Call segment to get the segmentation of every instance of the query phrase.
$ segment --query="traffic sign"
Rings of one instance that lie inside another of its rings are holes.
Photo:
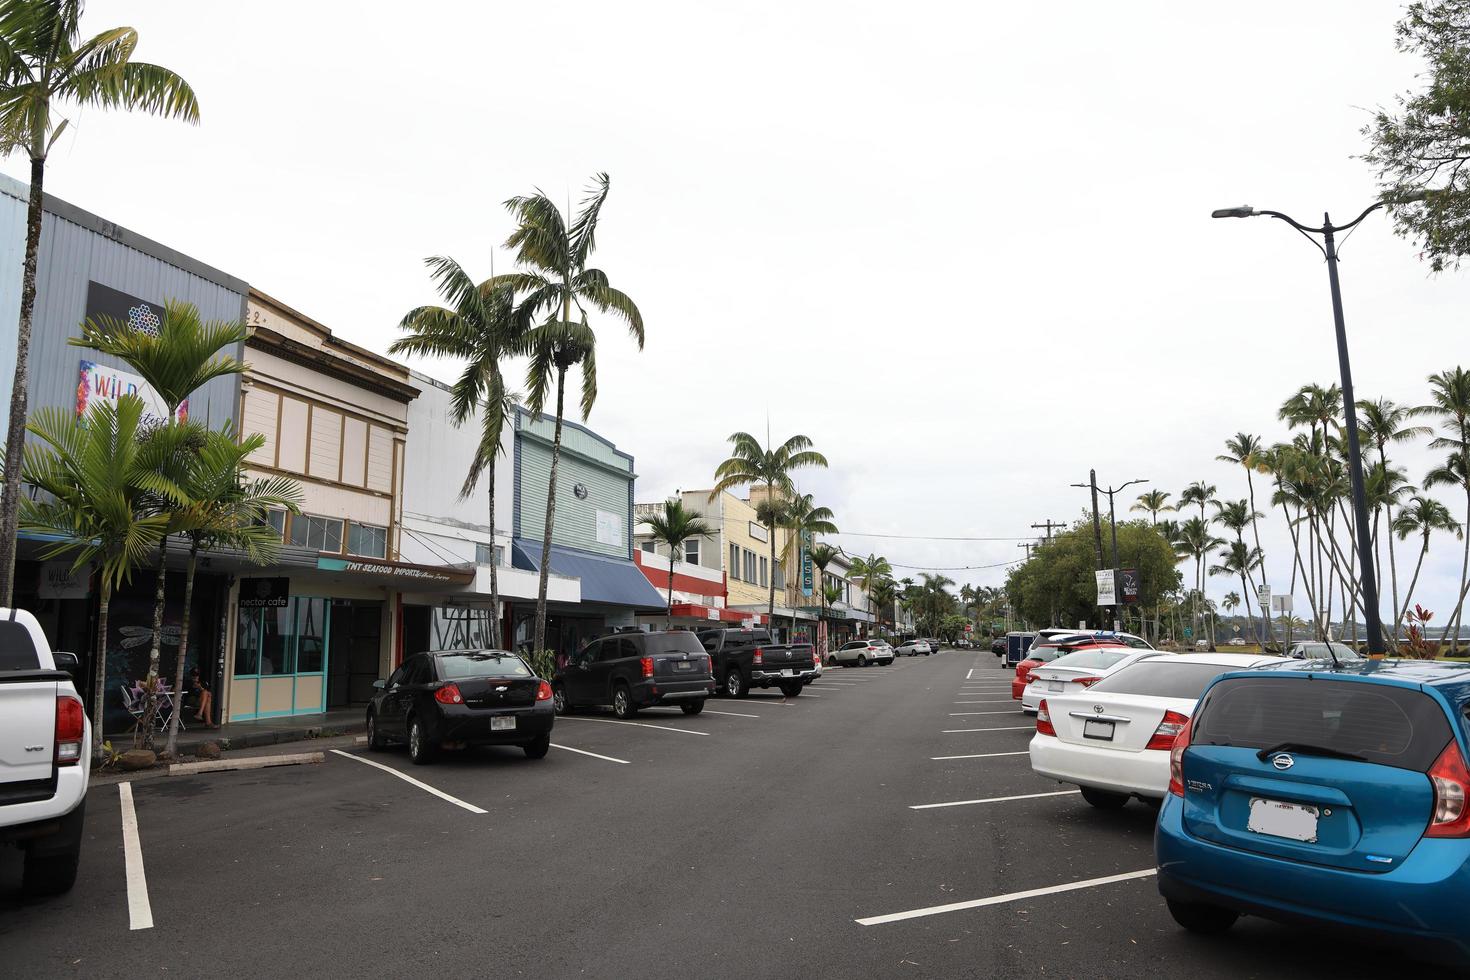
[[[1187,626],[1183,628],[1183,635],[1185,639],[1190,639],[1193,635],[1193,631],[1192,627],[1187,627]]]

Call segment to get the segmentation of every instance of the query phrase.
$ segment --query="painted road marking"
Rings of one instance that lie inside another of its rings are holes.
[[[904,920],[1002,904],[1153,876],[1157,869],[1144,870],[994,896],[986,898],[890,914],[857,919],[857,923],[865,926],[880,925]]]
[[[948,714],[951,716],[962,716],[989,715],[1008,714],[1012,715],[1016,713],[1014,709],[1007,711],[990,710],[971,712],[954,712]]]
[[[967,670],[966,681],[970,680],[976,668],[972,668]]]
[[[559,716],[559,721],[577,721],[601,723],[633,727],[642,727],[657,730],[682,733],[701,736],[707,736],[711,733],[706,732],[645,723],[631,722],[610,719],[592,718],[569,715]]]
[[[1020,726],[966,729],[952,730],[944,730],[940,733],[948,734],[955,733],[969,733],[997,731],[1034,730],[1034,725]]]
[[[749,718],[759,718],[759,715],[750,714],[715,710],[706,708],[702,713],[727,716]]]
[[[983,704],[1006,703],[1014,703],[1019,705],[1019,700],[1012,698],[1006,698],[1002,699],[990,699],[952,702],[954,704]]]
[[[487,811],[457,798],[420,781],[390,766],[373,761],[341,750],[333,749],[333,753],[340,756],[378,769],[388,773],[412,785],[446,801],[476,814],[485,814]]]
[[[632,764],[627,760],[623,760],[555,743],[551,743],[551,747],[618,764]]]
[[[931,757],[931,761],[943,761],[965,759],[999,757],[1006,756],[1029,755],[1029,750],[1023,750],[1019,751],[994,753],[958,755],[935,757]]]
[[[154,925],[148,893],[131,783],[124,782],[119,784],[122,827],[130,930],[151,929]]]
[[[1079,795],[1080,789],[1070,791],[1054,791],[1042,793],[1019,795],[994,798],[958,801],[910,806],[910,809],[919,810],[1014,801],[1068,795]]]

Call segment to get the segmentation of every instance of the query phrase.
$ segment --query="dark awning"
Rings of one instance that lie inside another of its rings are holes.
[[[585,603],[597,603],[646,610],[666,610],[666,602],[633,562],[601,556],[560,546],[552,545],[550,557],[550,570],[555,574],[578,578],[581,583],[581,600]],[[512,563],[515,567],[532,571],[540,571],[541,543],[516,537],[512,549]]]

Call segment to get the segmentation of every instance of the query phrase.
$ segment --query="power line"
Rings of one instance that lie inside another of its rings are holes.
[[[1023,563],[1025,559],[978,566],[916,566],[890,562],[890,567],[921,571],[964,571],[989,569],[1009,566]]]
[[[1011,541],[1034,540],[1034,536],[931,536],[842,531],[834,535],[826,536],[857,536],[892,539],[957,541]]]

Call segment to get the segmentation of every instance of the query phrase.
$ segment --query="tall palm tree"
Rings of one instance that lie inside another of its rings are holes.
[[[850,581],[857,582],[868,596],[869,612],[871,616],[873,611],[872,589],[878,582],[892,578],[893,569],[885,557],[870,553],[867,557],[854,557],[851,562],[848,576]]]
[[[835,524],[835,516],[829,508],[814,506],[813,494],[796,494],[785,506],[780,515],[781,524],[789,533],[787,545],[782,557],[788,568],[792,567],[792,559],[798,554],[802,542],[812,540],[816,534],[838,534],[839,530]]]
[[[1218,461],[1235,464],[1244,468],[1247,478],[1249,508],[1253,515],[1251,523],[1255,548],[1262,554],[1261,575],[1263,582],[1269,582],[1264,563],[1264,553],[1261,547],[1258,522],[1264,515],[1258,512],[1254,491],[1253,474],[1262,470],[1264,445],[1260,437],[1248,433],[1240,432],[1225,442],[1226,453],[1216,457]],[[1270,631],[1269,610],[1263,610],[1263,616]],[[1270,637],[1274,642],[1274,631]]]
[[[124,359],[154,390],[165,409],[165,425],[190,427],[179,415],[189,396],[215,378],[243,373],[248,366],[232,353],[222,353],[227,348],[240,348],[253,332],[243,321],[204,320],[195,304],[168,299],[157,332],[148,332],[106,315],[84,321],[81,336],[68,341],[71,345]],[[169,527],[158,543],[152,635],[146,686],[151,686],[159,674],[165,595],[168,536],[186,530],[180,522],[182,512],[172,507],[170,499],[160,498],[155,504],[172,518]],[[192,432],[177,435],[179,454],[167,462],[172,483],[179,486],[206,429],[191,426]],[[151,726],[144,726],[145,737],[151,737]]]
[[[1216,498],[1217,488],[1203,481],[1196,481],[1188,486],[1180,493],[1177,508],[1182,511],[1186,506],[1198,506],[1200,511],[1200,521],[1207,523],[1205,515],[1207,505]],[[1205,579],[1204,560],[1210,549],[1206,548],[1204,552],[1193,552],[1196,564],[1195,589],[1197,595],[1203,596]],[[1199,619],[1198,603],[1195,605],[1195,619]]]
[[[876,608],[881,611],[877,614],[877,621],[880,625],[887,619],[891,618],[894,604],[898,597],[898,585],[890,578],[875,582],[873,587],[869,594]]]
[[[1241,593],[1244,597],[1250,631],[1253,638],[1257,638],[1250,598],[1250,587],[1247,581],[1251,572],[1259,567],[1261,558],[1259,551],[1247,545],[1242,538],[1237,537],[1235,541],[1229,542],[1225,550],[1221,552],[1222,560],[1218,565],[1212,565],[1209,569],[1210,575],[1238,576],[1241,583]],[[1263,609],[1263,618],[1270,615]]]
[[[1410,604],[1423,562],[1428,550],[1430,535],[1436,531],[1449,531],[1462,540],[1465,536],[1463,526],[1453,518],[1448,508],[1437,500],[1421,495],[1414,495],[1396,516],[1392,529],[1393,533],[1402,540],[1415,533],[1421,534],[1421,548],[1404,600],[1403,606],[1395,611],[1394,633],[1395,639]]]
[[[692,538],[706,538],[716,533],[716,529],[696,514],[686,509],[679,496],[665,500],[663,513],[644,518],[651,529],[653,540],[669,548],[668,603],[669,609],[668,622],[672,628],[672,597],[674,588],[675,566],[680,560],[685,542]]]
[[[501,363],[520,349],[521,339],[513,312],[513,290],[489,280],[477,285],[453,258],[436,256],[424,259],[445,306],[423,305],[407,312],[398,326],[406,334],[389,345],[389,352],[458,359],[466,362],[451,390],[451,422],[458,427],[480,412],[481,436],[460,489],[461,500],[472,495],[482,474],[486,477],[492,561],[490,571],[492,621],[490,641],[493,647],[501,649],[498,563],[495,559],[496,515],[495,461],[501,453],[503,432],[514,411],[515,395],[507,388]]]
[[[82,418],[60,408],[43,408],[32,415],[26,429],[37,441],[25,446],[23,481],[41,491],[41,496],[21,498],[21,526],[28,531],[57,538],[40,552],[47,559],[75,553],[74,571],[94,563],[100,594],[94,659],[95,677],[93,716],[94,744],[99,750],[103,740],[104,706],[107,694],[107,629],[111,594],[149,556],[167,530],[170,518],[146,502],[150,495],[170,498],[183,507],[188,495],[164,475],[164,463],[178,452],[176,440],[184,431],[165,426],[154,439],[141,439],[144,404],[136,395],[125,395],[115,403],[98,400]]]
[[[529,360],[527,379],[529,409],[539,417],[554,383],[555,393],[555,421],[535,616],[534,645],[537,656],[544,654],[546,602],[565,407],[566,374],[574,367],[581,371],[580,416],[586,420],[596,400],[596,336],[587,322],[587,307],[622,318],[641,351],[645,340],[643,318],[632,298],[611,286],[605,271],[587,266],[595,247],[595,237],[610,185],[607,173],[598,175],[576,214],[565,214],[542,192],[510,198],[505,204],[518,223],[505,245],[514,250],[521,270],[491,280],[493,288],[508,287],[520,298],[515,312],[516,327]],[[580,316],[573,320],[573,307]]]
[[[136,110],[193,123],[198,121],[198,107],[193,91],[183,79],[165,68],[131,60],[139,37],[131,27],[112,28],[82,41],[79,29],[83,0],[3,0],[0,4],[0,156],[23,150],[31,160],[26,240],[21,282],[15,370],[6,443],[3,486],[0,490],[0,607],[11,607],[22,458],[28,412],[29,356],[42,220],[45,165],[49,151],[70,120],[53,114],[62,107]]]
[[[1201,624],[1200,599],[1203,595],[1204,575],[1204,563],[1209,554],[1227,542],[1212,535],[1209,529],[1209,523],[1205,519],[1191,517],[1180,526],[1178,540],[1175,545],[1176,552],[1180,557],[1194,560],[1197,571],[1192,608],[1197,627]]]
[[[1389,444],[1399,444],[1433,434],[1429,426],[1409,425],[1408,421],[1414,414],[1410,407],[1397,405],[1389,399],[1381,398],[1373,401],[1363,400],[1357,403],[1360,436],[1377,451],[1379,466],[1388,471],[1386,448]],[[1391,531],[1387,535],[1394,610],[1399,608],[1399,594],[1393,528],[1395,500],[1383,500],[1385,522]],[[1379,513],[1374,508],[1373,535],[1376,543],[1379,527]],[[1382,581],[1380,566],[1378,580]],[[1396,628],[1393,635],[1396,641],[1397,633]]]
[[[825,618],[827,604],[825,584],[825,573],[828,566],[840,553],[838,549],[826,544],[816,544],[808,551],[813,565],[817,572],[816,579],[816,590],[819,600],[821,618]]]
[[[1431,393],[1430,404],[1414,409],[1414,414],[1435,417],[1444,427],[1445,433],[1431,441],[1430,448],[1451,450],[1451,459],[1425,479],[1425,487],[1442,484],[1460,486],[1466,497],[1466,526],[1470,528],[1470,372],[1459,366],[1428,376]],[[1462,571],[1457,603],[1449,621],[1452,652],[1457,652],[1462,612],[1470,582],[1470,537],[1467,537],[1462,560]]]
[[[280,535],[268,522],[268,512],[277,507],[299,515],[302,493],[297,482],[280,476],[245,481],[243,473],[248,457],[265,444],[265,437],[257,433],[240,440],[228,424],[223,430],[207,432],[197,451],[190,453],[180,489],[188,499],[175,522],[189,538],[182,620],[173,687],[173,709],[170,715],[165,752],[172,757],[176,751],[191,626],[192,602],[199,551],[222,547],[238,548],[251,563],[262,566],[275,560],[281,543]]]
[[[1146,512],[1150,514],[1151,524],[1156,526],[1158,522],[1158,514],[1162,512],[1173,512],[1176,508],[1168,502],[1171,495],[1168,491],[1152,490],[1139,495],[1136,502],[1130,509],[1134,512]]]
[[[744,432],[737,432],[730,435],[731,455],[715,469],[716,484],[708,498],[714,501],[722,491],[741,485],[760,485],[766,488],[765,500],[769,502],[794,494],[794,485],[791,474],[796,469],[815,466],[825,468],[829,465],[824,456],[811,448],[812,440],[804,435],[795,435],[776,447],[762,446],[754,436]],[[762,521],[769,531],[770,557],[774,569],[777,553],[776,540],[777,510],[773,507],[766,510]],[[775,579],[773,575],[769,580],[768,618],[774,622]]]

